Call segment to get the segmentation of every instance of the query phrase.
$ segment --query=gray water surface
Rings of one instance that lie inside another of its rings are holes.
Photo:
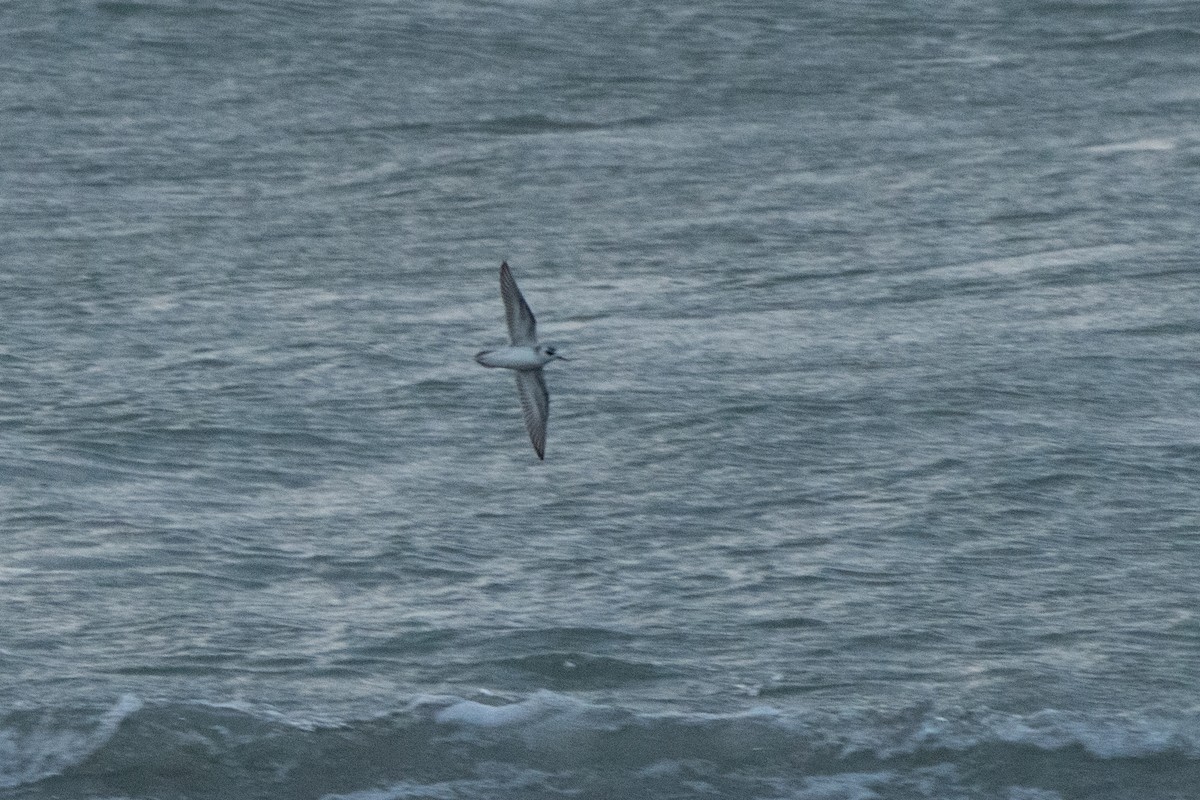
[[[707,3],[232,3],[220,1],[0,5],[0,413],[0,793],[15,797],[398,797],[1183,798],[1200,792],[1200,419],[1200,261],[1200,35],[1191,3]],[[505,341],[496,269],[507,258],[547,338],[575,360],[546,368],[553,403],[545,464],[529,448],[511,378],[473,363],[473,352]]]

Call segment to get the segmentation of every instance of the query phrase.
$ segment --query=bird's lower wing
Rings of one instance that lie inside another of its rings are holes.
[[[549,398],[542,369],[516,371],[516,380],[526,427],[535,450],[540,459],[544,460],[544,456],[549,408]]]

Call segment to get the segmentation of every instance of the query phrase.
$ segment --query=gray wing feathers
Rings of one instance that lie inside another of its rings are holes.
[[[526,427],[535,450],[540,459],[544,459],[548,415],[549,411],[549,398],[542,368],[516,371],[516,380]]]
[[[519,289],[508,265],[505,261],[501,266],[500,277],[501,293],[506,313],[506,318],[511,344],[517,346],[536,345],[536,320]]]

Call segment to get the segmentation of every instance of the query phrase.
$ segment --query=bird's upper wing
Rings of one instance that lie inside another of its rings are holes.
[[[534,448],[540,459],[544,459],[547,424],[549,409],[549,397],[542,368],[515,371],[516,378],[525,424]]]
[[[505,261],[501,266],[500,277],[501,294],[505,306],[506,318],[511,344],[517,346],[536,345],[536,320],[519,289],[508,265]]]

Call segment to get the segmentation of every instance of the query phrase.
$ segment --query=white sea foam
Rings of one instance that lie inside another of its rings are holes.
[[[62,725],[44,715],[30,718],[23,724],[7,725],[0,730],[0,788],[10,788],[38,781],[60,773],[65,769],[81,762],[110,740],[124,720],[142,708],[142,701],[133,695],[124,695],[90,726]]]
[[[499,706],[493,706],[469,700],[464,700],[439,712],[435,717],[436,721],[443,724],[453,724],[489,728],[508,726],[528,722],[542,715],[542,710],[528,701]]]
[[[1096,145],[1088,147],[1088,151],[1095,154],[1109,154],[1133,152],[1162,152],[1177,149],[1177,143],[1174,139],[1164,138],[1147,138],[1137,140]]]
[[[401,782],[385,788],[363,790],[345,794],[330,794],[322,796],[322,800],[407,800],[411,798],[420,798],[424,800],[451,800],[462,796],[459,787],[449,783],[437,784],[422,784],[411,782]]]

